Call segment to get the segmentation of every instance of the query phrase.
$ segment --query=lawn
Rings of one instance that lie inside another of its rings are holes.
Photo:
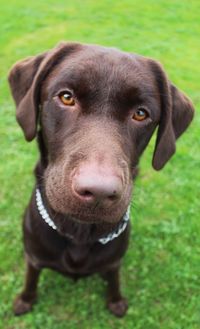
[[[139,1],[129,0],[108,0],[96,1],[92,0],[54,1],[0,0],[0,22],[1,26],[0,41],[0,107],[1,111],[0,132],[1,161],[0,168],[0,329],[62,329],[66,328],[95,329],[119,328],[142,329],[200,329],[200,180],[200,90],[199,86],[200,72],[200,2],[196,0],[162,0],[158,1],[148,0]],[[42,274],[39,286],[39,300],[33,312],[22,317],[14,317],[12,311],[12,301],[21,288],[23,282],[24,268],[21,226],[21,216],[30,196],[34,180],[32,173],[35,161],[38,157],[35,142],[26,143],[15,119],[15,111],[7,83],[7,73],[12,64],[20,59],[43,51],[55,45],[61,40],[71,40],[117,47],[127,51],[139,53],[157,59],[162,62],[171,80],[191,97],[197,109],[195,119],[189,129],[177,143],[177,153],[161,172],[155,172],[151,166],[151,160],[154,141],[150,143],[141,161],[141,171],[136,183],[132,211],[132,232],[129,249],[123,261],[122,276],[122,288],[129,301],[129,309],[126,317],[120,320],[113,317],[105,308],[104,301],[105,285],[98,276],[78,281],[76,284],[56,273],[46,270]]]

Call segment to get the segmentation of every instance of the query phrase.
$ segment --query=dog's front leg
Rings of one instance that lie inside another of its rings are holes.
[[[107,306],[110,311],[116,316],[120,317],[124,316],[128,308],[128,304],[126,299],[121,295],[120,288],[119,268],[120,267],[117,267],[102,274],[102,277],[106,280],[108,284],[107,291]]]
[[[23,290],[20,295],[18,295],[14,302],[14,311],[15,315],[21,315],[30,311],[36,299],[38,281],[41,270],[37,269],[27,262],[27,270],[26,274],[25,285]]]

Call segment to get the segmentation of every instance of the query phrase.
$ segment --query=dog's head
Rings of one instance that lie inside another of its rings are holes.
[[[91,45],[83,45],[75,43],[62,43],[51,51],[19,62],[10,70],[9,81],[17,109],[17,120],[22,128],[26,139],[30,142],[36,135],[39,128],[44,150],[41,160],[45,163],[44,184],[47,198],[52,208],[59,213],[68,214],[80,220],[90,222],[100,221],[117,223],[125,212],[131,198],[132,180],[135,176],[139,158],[149,141],[156,127],[158,126],[157,138],[153,158],[153,167],[157,170],[161,169],[175,152],[175,141],[185,130],[193,118],[193,107],[191,102],[184,94],[171,84],[159,63],[151,59],[127,53],[114,49]]]

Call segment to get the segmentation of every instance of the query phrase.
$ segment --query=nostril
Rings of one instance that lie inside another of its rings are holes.
[[[110,196],[107,198],[112,201],[114,201],[116,198],[116,196],[114,195]]]
[[[79,194],[84,197],[93,197],[93,193],[87,190],[82,190],[84,191],[79,191]]]
[[[86,202],[90,202],[90,203],[95,201],[95,197],[94,193],[93,193],[87,189],[81,188],[77,188],[77,186],[74,190],[76,194],[81,200]]]
[[[112,191],[114,192],[112,194],[108,196],[108,198],[110,201],[114,201],[118,199],[118,195],[116,191]]]

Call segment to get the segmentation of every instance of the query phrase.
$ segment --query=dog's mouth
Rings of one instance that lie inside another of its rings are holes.
[[[58,218],[64,218],[67,220],[68,218],[78,223],[92,224],[93,223],[98,224],[109,223],[113,224],[118,223],[126,212],[129,205],[131,201],[131,197],[132,185],[130,184],[125,190],[120,200],[116,200],[116,201],[109,204],[104,204],[104,205],[99,202],[95,204],[85,204],[78,200],[72,197],[70,193],[63,194],[62,191],[53,189],[47,189],[44,192],[46,203],[48,207],[52,213],[53,219],[54,217],[56,222]]]
[[[99,209],[95,210],[89,209],[83,209],[78,212],[77,211],[71,212],[68,213],[68,216],[75,221],[81,223],[96,223],[94,224],[103,223],[118,223],[125,213],[127,209],[127,208],[122,207],[124,208],[120,212],[118,209],[109,211],[105,209]]]
[[[58,203],[54,199],[54,201],[48,198],[48,202],[50,206],[53,211],[55,219],[56,221],[57,214],[61,214],[64,218],[68,218],[78,223],[93,224],[93,223],[97,224],[108,223],[114,224],[120,221],[120,220],[126,212],[130,202],[130,200],[123,201],[123,199],[120,203],[117,203],[111,207],[107,208],[100,205],[90,206],[84,206],[76,203],[74,205],[73,200],[67,201],[64,208]]]

